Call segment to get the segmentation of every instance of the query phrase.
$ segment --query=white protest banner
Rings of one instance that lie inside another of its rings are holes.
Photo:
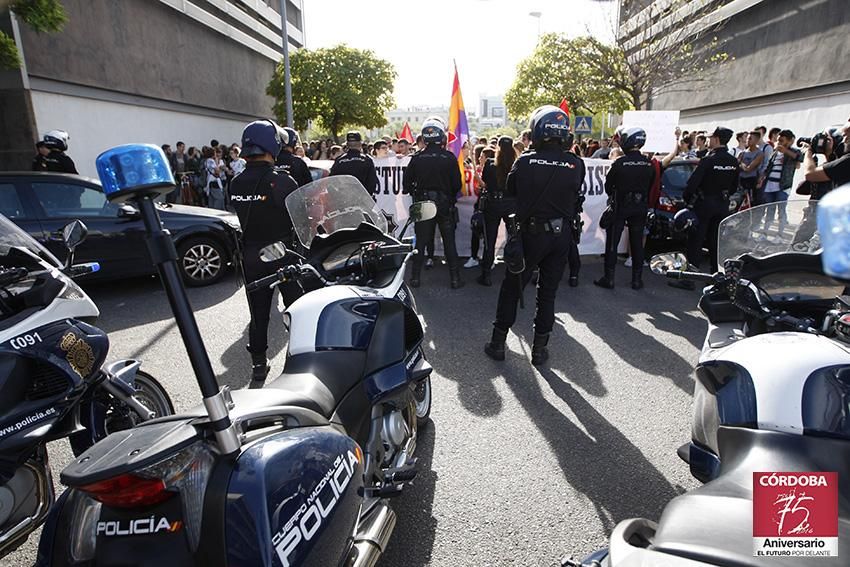
[[[607,204],[607,197],[604,191],[605,178],[612,162],[608,160],[594,159],[583,159],[586,167],[586,176],[580,192],[585,196],[583,217],[584,227],[579,249],[581,255],[604,253],[606,232],[599,228],[598,221]],[[405,193],[403,186],[404,171],[411,158],[388,157],[374,160],[379,180],[378,194],[374,195],[377,207],[393,218],[398,227],[397,234],[408,218],[408,209],[412,201],[411,197]],[[471,222],[476,196],[462,196],[457,199],[459,218],[455,239],[459,256],[469,256],[471,252]],[[500,228],[495,254],[500,254],[504,239],[504,226]],[[435,237],[437,253],[442,253],[441,243]],[[621,251],[625,250],[625,239],[621,239]],[[471,184],[471,173],[465,181]],[[483,241],[479,254],[483,254]],[[412,227],[407,234],[412,234]],[[439,229],[434,233],[439,236]]]
[[[647,132],[647,141],[643,148],[644,152],[662,153],[667,154],[676,147],[675,130],[679,122],[679,111],[625,111],[623,115],[623,127],[641,127]]]

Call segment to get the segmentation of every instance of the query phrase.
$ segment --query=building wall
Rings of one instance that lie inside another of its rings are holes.
[[[708,84],[680,92],[658,95],[652,99],[651,109],[681,109],[683,126],[695,127],[723,122],[735,128],[751,128],[758,124],[777,125],[808,135],[829,125],[846,121],[850,104],[850,8],[846,0],[813,0],[806,2],[794,0],[763,0],[729,19],[717,35],[728,40],[722,48],[735,59],[718,68]]]

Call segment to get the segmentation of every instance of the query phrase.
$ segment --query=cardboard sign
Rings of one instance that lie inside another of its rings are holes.
[[[675,130],[679,122],[679,111],[625,111],[623,115],[623,127],[641,127],[647,132],[647,141],[643,148],[644,152],[662,153],[666,154],[675,148],[676,144]]]

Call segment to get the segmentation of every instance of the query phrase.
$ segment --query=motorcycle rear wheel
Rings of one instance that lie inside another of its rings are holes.
[[[432,401],[431,376],[429,376],[417,384],[414,390],[414,398],[416,410],[417,423],[420,428],[430,421],[430,416]]]

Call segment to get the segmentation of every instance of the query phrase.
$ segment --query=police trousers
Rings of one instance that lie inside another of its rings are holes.
[[[626,226],[628,227],[630,251],[632,259],[632,268],[633,276],[640,278],[645,257],[643,239],[646,221],[647,211],[646,207],[628,208],[624,207],[615,211],[611,227],[607,230],[605,251],[604,268],[606,276],[613,275],[617,261],[617,252],[622,234]]]
[[[494,262],[496,241],[500,224],[503,221],[507,223],[508,216],[516,212],[516,203],[515,199],[493,199],[491,198],[486,200],[486,204],[483,210],[484,232],[484,239],[485,245],[483,257],[481,264],[482,273],[490,273]]]
[[[546,334],[551,332],[555,319],[554,312],[556,293],[566,267],[571,245],[573,240],[570,230],[565,230],[560,233],[544,232],[533,234],[523,233],[523,244],[526,266],[525,271],[518,275],[514,275],[507,272],[500,288],[496,317],[493,326],[507,331],[516,321],[518,304],[522,291],[530,280],[535,268],[539,268],[539,275],[537,283],[536,308],[534,327],[535,333]]]
[[[263,287],[247,294],[250,315],[248,351],[257,354],[264,354],[268,347],[268,328],[275,289],[279,289],[286,306],[290,305],[304,293],[297,282],[291,281],[279,285],[273,288]],[[284,258],[280,261],[267,263],[259,261],[259,251],[263,246],[245,245],[242,266],[244,277],[247,284],[269,275],[286,265],[297,261]]]
[[[688,233],[687,248],[687,258],[690,265],[698,268],[702,259],[702,245],[708,237],[708,244],[709,256],[712,273],[717,271],[718,265],[717,251],[718,239],[718,228],[720,223],[729,213],[729,203],[727,199],[717,198],[702,199],[697,202],[693,209],[698,219],[698,225]]]
[[[453,215],[453,209],[440,207],[436,217],[427,221],[422,221],[415,224],[416,245],[417,253],[414,257],[412,271],[414,277],[418,277],[426,257],[426,248],[429,243],[433,243],[436,228],[439,227],[445,255],[450,271],[454,273],[459,269],[459,264],[455,241],[456,224]]]

